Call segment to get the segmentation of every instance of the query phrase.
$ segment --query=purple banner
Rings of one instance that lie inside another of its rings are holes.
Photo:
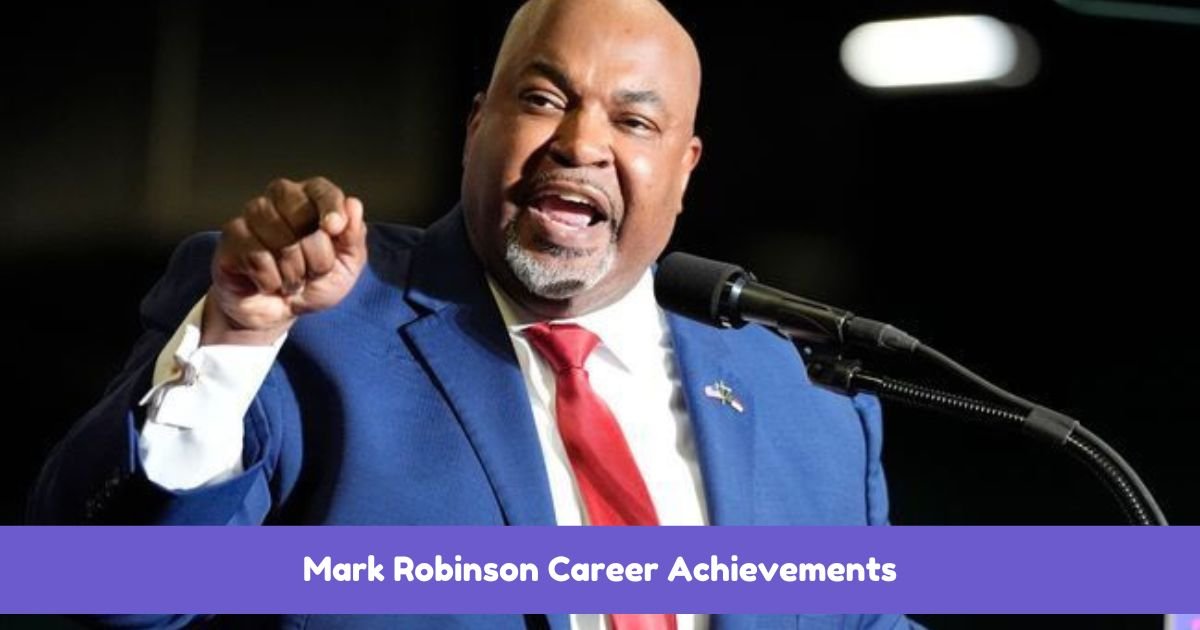
[[[0,613],[511,613],[546,612],[847,613],[1159,613],[1200,609],[1200,527],[902,527],[876,528],[776,527],[698,528],[270,527],[0,527]]]

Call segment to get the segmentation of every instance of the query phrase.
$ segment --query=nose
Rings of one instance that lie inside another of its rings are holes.
[[[550,155],[559,165],[569,167],[580,167],[585,166],[605,168],[612,164],[611,130],[606,115],[602,112],[589,108],[580,107],[568,112],[561,120],[550,146]]]

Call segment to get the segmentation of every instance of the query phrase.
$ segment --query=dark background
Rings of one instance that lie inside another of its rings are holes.
[[[706,72],[699,124],[706,150],[672,247],[744,263],[765,281],[899,325],[1018,393],[1078,417],[1134,463],[1174,524],[1200,524],[1200,504],[1191,500],[1198,471],[1193,378],[1199,362],[1190,305],[1195,244],[1188,212],[1195,207],[1200,27],[1083,16],[1049,1],[904,1],[843,3],[674,3],[673,9],[697,39]],[[98,396],[138,332],[136,306],[182,235],[221,224],[273,177],[324,174],[365,200],[369,219],[428,224],[457,200],[460,148],[470,97],[484,82],[513,3],[256,3],[252,2],[43,4],[0,22],[0,275],[8,412],[0,435],[0,523],[19,523],[25,495],[45,453]],[[1073,460],[1032,440],[889,406],[885,454],[897,524],[1119,524],[1122,517],[1103,487]],[[982,12],[1025,27],[1041,47],[1041,73],[1025,88],[880,95],[856,87],[841,70],[837,49],[847,31],[866,20],[960,12]],[[1156,628],[1159,617],[999,619],[925,618],[934,627],[1053,625]]]

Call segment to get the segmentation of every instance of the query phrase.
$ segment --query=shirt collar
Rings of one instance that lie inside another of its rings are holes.
[[[663,344],[666,336],[666,323],[654,297],[652,275],[649,268],[633,287],[618,300],[602,308],[574,318],[554,319],[548,323],[574,323],[587,329],[598,336],[603,347],[607,348],[623,366],[632,371],[654,359],[653,351]],[[524,329],[542,320],[532,315],[508,296],[495,282],[489,274],[487,281],[505,324],[510,333],[522,337]]]

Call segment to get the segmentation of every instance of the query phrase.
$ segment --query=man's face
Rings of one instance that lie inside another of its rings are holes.
[[[463,196],[471,242],[490,272],[512,297],[540,316],[571,316],[592,310],[621,298],[660,254],[670,237],[690,172],[700,157],[700,142],[692,135],[699,73],[689,41],[679,42],[681,33],[599,9],[603,3],[563,3],[569,7],[542,18],[506,42],[488,93],[477,98],[469,124],[464,160]]]

